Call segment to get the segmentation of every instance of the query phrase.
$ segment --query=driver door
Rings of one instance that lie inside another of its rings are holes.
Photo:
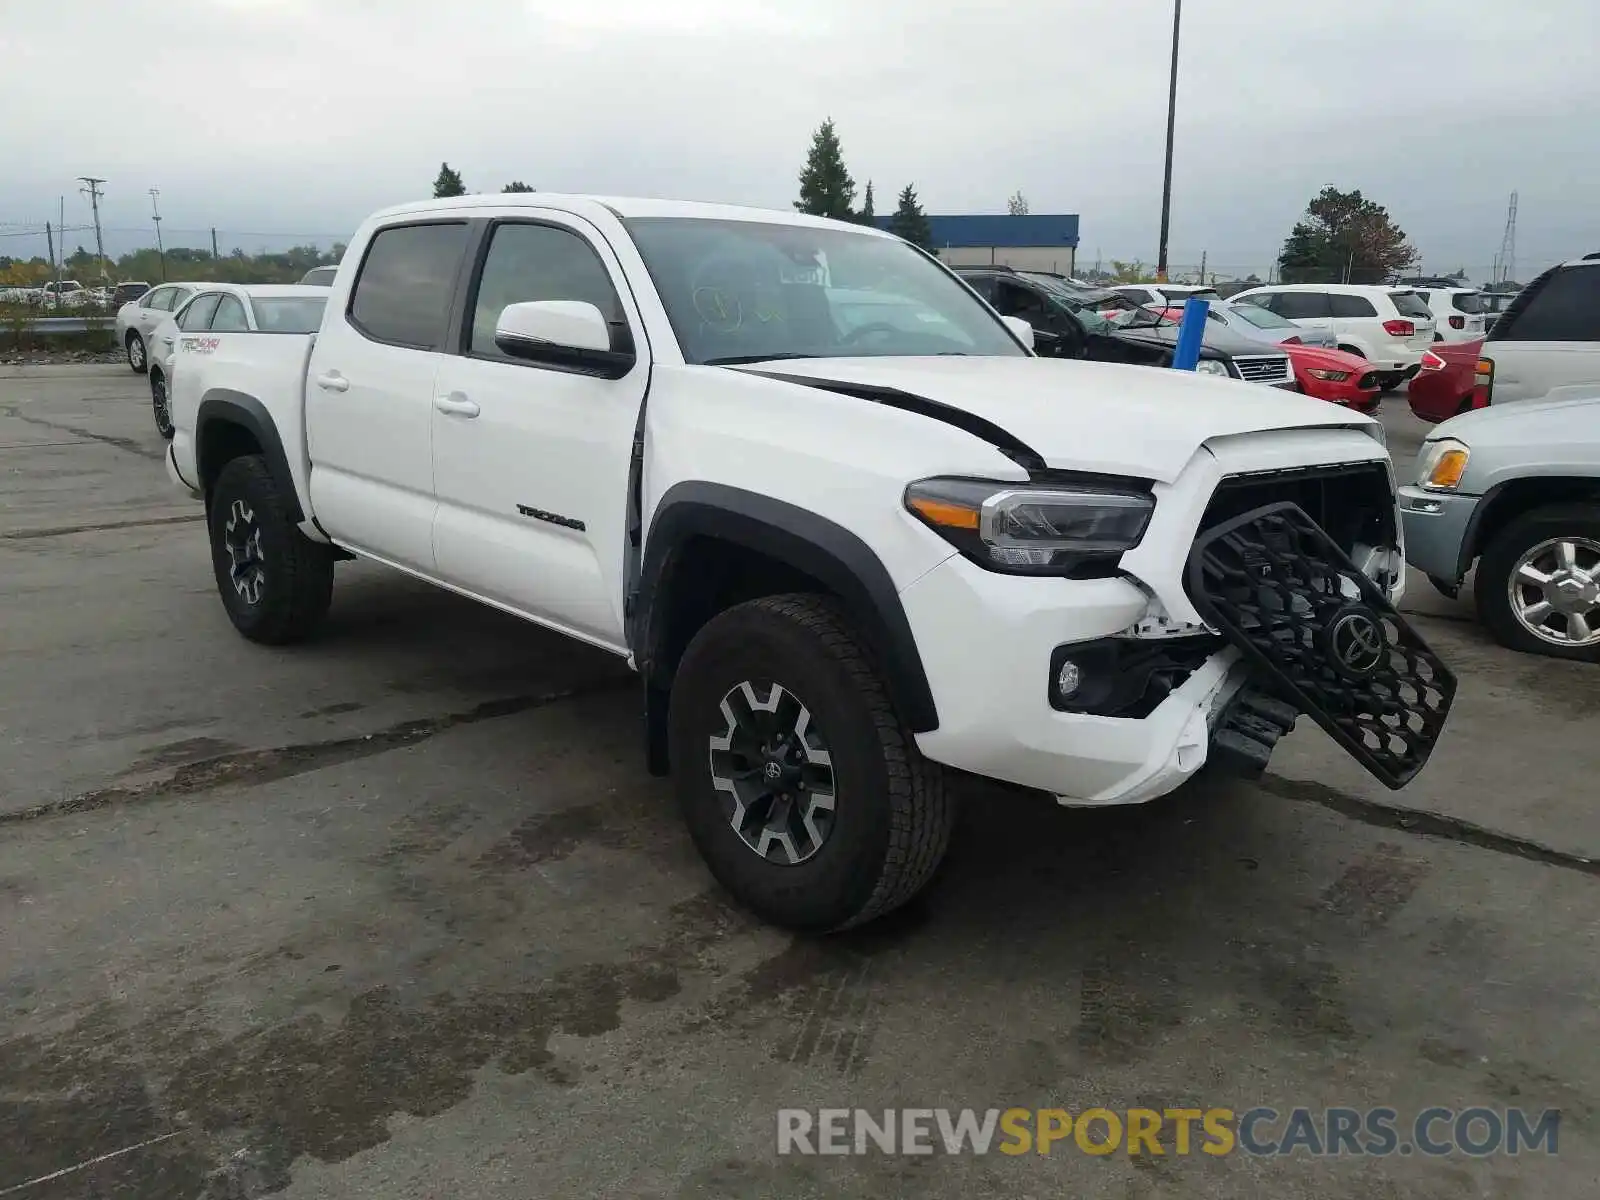
[[[432,443],[435,493],[434,556],[440,576],[501,606],[620,653],[627,648],[622,607],[628,474],[636,422],[646,387],[650,358],[640,318],[611,249],[593,226],[570,214],[522,208],[486,221],[466,297],[460,342],[443,358],[435,381]],[[582,301],[596,305],[612,326],[614,343],[631,335],[639,355],[633,370],[617,380],[503,355],[494,342],[498,314],[510,303],[549,300]]]
[[[1081,340],[1069,319],[1037,292],[1005,279],[999,279],[995,286],[995,308],[1004,315],[1017,317],[1029,322],[1034,331],[1036,353],[1049,357],[1075,357]]]

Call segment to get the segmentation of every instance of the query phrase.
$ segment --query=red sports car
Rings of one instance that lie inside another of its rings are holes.
[[[1280,343],[1280,348],[1289,355],[1300,388],[1305,394],[1369,414],[1377,408],[1380,398],[1379,374],[1366,359],[1338,350],[1291,343]]]
[[[1439,342],[1423,353],[1419,370],[1408,385],[1408,401],[1412,411],[1418,418],[1430,423],[1438,423],[1464,412],[1488,405],[1493,366],[1481,356],[1483,338],[1457,343]]]

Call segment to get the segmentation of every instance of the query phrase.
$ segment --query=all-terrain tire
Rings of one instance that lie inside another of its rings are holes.
[[[1600,644],[1567,646],[1544,640],[1528,630],[1513,611],[1510,594],[1511,575],[1522,556],[1540,544],[1553,539],[1573,538],[1600,544],[1600,503],[1548,504],[1515,517],[1489,540],[1478,562],[1473,584],[1475,604],[1480,621],[1498,643],[1517,651],[1577,661],[1600,662]]]
[[[216,583],[224,606],[235,628],[247,639],[264,644],[285,644],[304,639],[315,629],[331,603],[334,558],[331,548],[308,540],[289,518],[287,504],[263,457],[257,455],[235,458],[225,465],[208,498],[208,521]],[[235,560],[243,560],[243,570],[236,571]]]
[[[804,593],[759,598],[721,612],[696,633],[678,667],[670,695],[668,724],[675,789],[692,838],[716,879],[741,903],[769,922],[802,932],[834,931],[865,923],[906,903],[928,884],[947,851],[955,811],[941,766],[923,758],[891,703],[880,672],[842,609],[829,598]],[[775,684],[806,708],[829,754],[835,803],[827,836],[811,856],[799,862],[775,862],[757,852],[730,823],[731,800],[715,786],[711,741],[728,728],[723,699],[748,682],[757,698],[772,699]]]

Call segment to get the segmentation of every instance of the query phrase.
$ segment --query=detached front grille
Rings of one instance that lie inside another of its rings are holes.
[[[1312,718],[1373,775],[1392,788],[1400,788],[1422,768],[1440,736],[1456,690],[1455,677],[1383,595],[1309,515],[1292,502],[1277,502],[1237,515],[1211,527],[1195,543],[1188,563],[1187,589],[1203,619],[1242,651],[1258,684]]]
[[[1250,383],[1277,384],[1288,382],[1292,377],[1288,356],[1283,355],[1263,355],[1261,356],[1234,356],[1233,361],[1243,380]]]

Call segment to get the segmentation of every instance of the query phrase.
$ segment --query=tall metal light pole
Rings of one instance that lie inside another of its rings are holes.
[[[1181,19],[1181,0],[1174,0],[1174,11],[1169,89],[1169,104],[1167,121],[1162,206],[1157,268],[1157,281],[1166,282],[1168,271],[1168,250],[1171,198],[1175,119],[1178,72],[1179,38]]]
[[[151,187],[148,191],[152,201],[153,219],[158,246],[158,255],[160,263],[161,281],[165,282],[166,269],[164,255],[164,248],[160,229],[161,217],[158,206],[159,188]]]

